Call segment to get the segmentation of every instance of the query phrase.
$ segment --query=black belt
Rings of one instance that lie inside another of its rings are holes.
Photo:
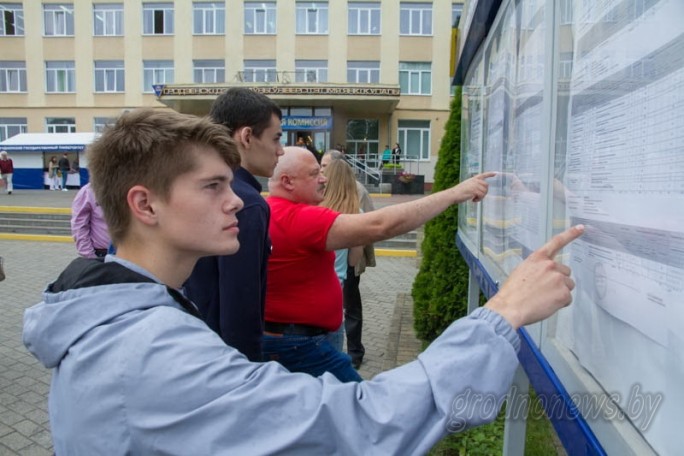
[[[270,322],[265,322],[265,331],[267,332],[279,334],[294,335],[298,335],[310,337],[328,334],[328,331],[322,328],[300,324],[293,324]]]

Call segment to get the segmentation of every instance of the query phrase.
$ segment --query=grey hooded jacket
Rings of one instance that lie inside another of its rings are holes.
[[[306,374],[292,374],[275,362],[253,363],[225,343],[199,319],[186,312],[163,284],[135,265],[109,255],[105,261],[116,261],[153,282],[97,284],[69,289],[67,285],[82,282],[82,270],[70,265],[60,277],[61,288],[52,284],[44,294],[44,301],[25,311],[23,341],[32,354],[53,371],[48,410],[56,455],[133,454],[217,455],[228,454],[334,454],[353,455],[424,454],[449,431],[457,431],[492,420],[498,412],[481,394],[501,404],[509,387],[517,364],[516,352],[519,342],[517,334],[499,315],[482,308],[451,325],[417,360],[360,383],[341,383],[328,373],[317,379]]]

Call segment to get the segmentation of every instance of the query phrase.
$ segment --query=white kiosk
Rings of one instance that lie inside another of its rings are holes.
[[[49,188],[49,180],[47,175],[48,163],[52,155],[59,159],[66,152],[72,168],[67,179],[67,187],[78,188],[87,183],[89,179],[87,168],[87,159],[84,153],[85,148],[97,137],[97,133],[23,133],[12,137],[0,143],[0,150],[6,150],[14,162],[14,173],[13,180],[15,189],[40,189]]]

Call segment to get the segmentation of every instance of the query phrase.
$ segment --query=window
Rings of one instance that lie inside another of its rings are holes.
[[[560,25],[568,25],[573,23],[573,19],[572,0],[560,0]]]
[[[407,160],[430,160],[430,121],[410,120],[399,120],[398,125],[398,141],[402,148],[403,153]]]
[[[414,63],[400,62],[399,67],[399,78],[401,94],[410,95],[431,95],[431,63]]]
[[[558,76],[560,80],[568,80],[572,77],[573,57],[573,52],[561,52],[559,58],[559,76]]]
[[[408,3],[402,2],[400,6],[400,35],[432,35],[432,3]]]
[[[275,63],[275,60],[244,60],[243,82],[277,82],[277,75]]]
[[[25,62],[21,61],[0,61],[0,93],[18,93],[27,91],[27,82]]]
[[[348,5],[348,35],[379,35],[381,24],[381,11],[379,2],[367,3],[360,3],[350,2]]]
[[[463,9],[463,4],[461,3],[453,3],[452,6],[452,27],[458,27],[462,13]]]
[[[244,26],[246,34],[276,34],[276,6],[275,2],[245,2],[245,22]]]
[[[143,34],[150,35],[156,34],[167,35],[174,33],[174,12],[172,3],[143,3]]]
[[[327,82],[327,61],[311,60],[298,60],[295,62],[296,70],[296,82]]]
[[[75,118],[46,118],[46,131],[49,133],[76,133],[76,127]]]
[[[195,2],[193,5],[193,33],[200,35],[220,35],[225,34],[225,4],[216,2]]]
[[[154,92],[153,85],[160,84],[174,83],[174,74],[173,61],[167,60],[149,60],[147,61],[143,61],[143,92],[147,93]]]
[[[73,4],[43,4],[44,20],[44,32],[45,36],[73,36],[74,34]]]
[[[379,61],[347,61],[347,83],[379,83]]]
[[[351,155],[355,155],[359,159],[367,161],[372,161],[377,160],[379,145],[379,121],[376,119],[351,119],[347,121],[346,134],[346,154]]]
[[[94,117],[93,126],[94,126],[93,131],[96,133],[102,133],[107,126],[111,126],[116,122],[116,118],[104,117]]]
[[[94,36],[123,36],[123,4],[119,3],[115,4],[93,4]]]
[[[24,36],[24,20],[23,7],[21,3],[0,3],[0,36]]]
[[[328,34],[328,4],[321,2],[296,2],[296,34]]]
[[[193,77],[194,83],[221,83],[225,82],[225,64],[223,60],[193,60]]]
[[[95,92],[125,92],[124,69],[124,61],[95,61]]]
[[[46,61],[46,91],[49,93],[70,93],[75,92],[75,69],[73,61]]]
[[[0,142],[18,134],[27,132],[27,118],[0,118]]]

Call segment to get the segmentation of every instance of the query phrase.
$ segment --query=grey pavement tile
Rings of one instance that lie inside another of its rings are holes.
[[[13,426],[18,432],[27,437],[31,436],[44,429],[42,426],[30,420],[24,420],[18,423]]]
[[[19,451],[28,446],[32,444],[32,441],[22,435],[18,432],[13,432],[7,435],[2,438],[2,444],[6,446],[15,451]]]
[[[49,456],[53,455],[53,451],[36,444],[33,444],[28,446],[21,449],[21,456]]]
[[[11,426],[22,421],[25,418],[20,414],[11,410],[7,410],[0,413],[0,423]]]

